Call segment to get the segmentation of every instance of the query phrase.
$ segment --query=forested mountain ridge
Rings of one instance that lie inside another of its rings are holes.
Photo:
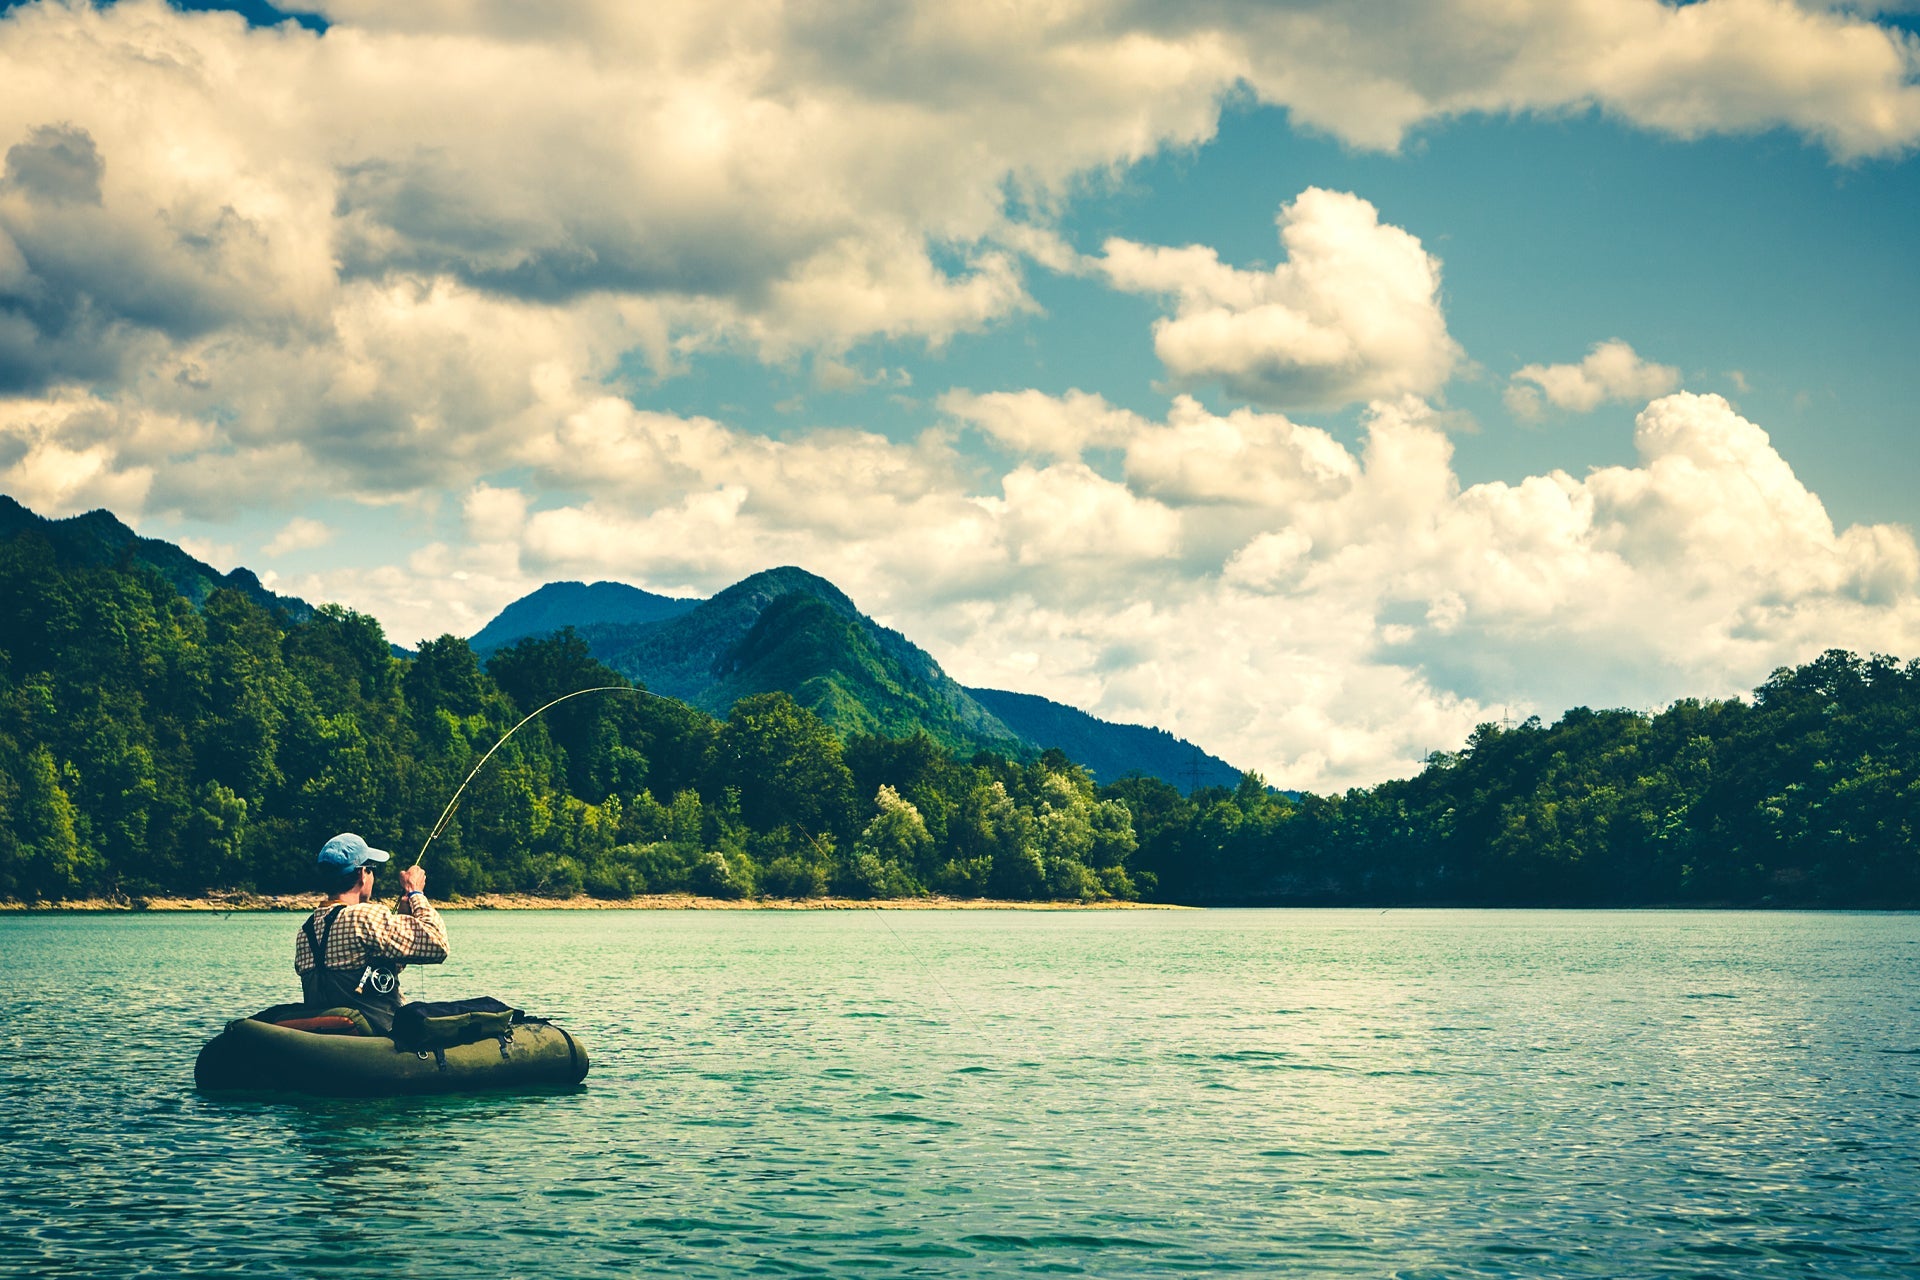
[[[150,564],[68,564],[38,528],[0,542],[0,899],[31,900],[239,888],[291,892],[310,887],[314,849],[333,832],[354,828],[390,850],[416,849],[468,772],[524,715],[563,692],[623,682],[570,631],[506,646],[483,666],[464,640],[448,635],[396,656],[373,619],[328,605],[299,620],[217,587],[198,609]],[[740,697],[723,722],[671,698],[634,691],[568,701],[526,725],[478,773],[430,854],[437,892],[507,890],[614,898],[650,891],[874,897],[943,892],[1080,899],[1137,894],[1126,860],[1136,847],[1126,806],[1097,797],[1091,778],[1057,753],[1024,763],[988,756],[962,762],[926,736],[841,738],[784,692]]]
[[[793,566],[755,573],[681,615],[656,622],[591,624],[576,628],[596,658],[631,679],[723,717],[742,696],[785,691],[841,734],[882,732],[900,736],[922,729],[943,746],[970,753],[976,749],[1028,756],[1038,752],[973,699],[926,653],[897,632],[869,620],[833,583]]]
[[[1235,787],[1242,772],[1190,742],[1158,728],[1105,721],[1078,709],[1040,696],[1007,691],[969,687],[965,691],[1026,741],[1058,748],[1104,783],[1136,772],[1171,782],[1186,790]]]
[[[469,638],[469,644],[482,658],[518,640],[547,635],[569,626],[579,629],[602,624],[644,625],[678,616],[702,604],[701,600],[662,596],[618,582],[551,582],[508,605],[481,630]]]
[[[1109,780],[1135,770],[1190,784],[1187,753],[1176,772],[1160,769],[1165,754],[1137,728],[1086,718],[1066,734],[1024,733],[1009,728],[904,635],[869,620],[833,583],[794,567],[760,572],[707,600],[666,597],[618,583],[552,582],[510,604],[468,642],[482,659],[515,641],[573,627],[589,639],[595,654],[624,675],[723,717],[739,697],[780,690],[792,694],[841,733],[927,731],[937,742],[965,753],[984,749],[1029,759],[1054,745],[1099,758],[1094,776]],[[244,566],[224,574],[173,544],[140,536],[105,509],[55,521],[41,516],[0,494],[0,541],[28,531],[40,534],[63,566],[148,566],[198,608],[220,587],[237,591],[255,603],[298,622],[314,613],[308,601],[271,592]],[[815,597],[839,617],[792,602],[755,629],[773,599],[789,594]],[[1067,722],[1056,716],[1027,723],[1054,727]],[[653,635],[652,627],[665,621],[679,624]],[[1202,782],[1220,782],[1219,774],[1202,774]],[[1148,748],[1137,756],[1127,749],[1138,743]]]
[[[103,508],[60,520],[39,516],[10,497],[0,493],[0,542],[31,531],[43,538],[59,563],[69,566],[143,565],[152,569],[195,606],[202,605],[215,589],[233,589],[260,606],[298,620],[312,615],[312,606],[300,598],[280,595],[268,590],[251,571],[243,567],[223,573],[165,540],[141,537]]]
[[[1161,893],[1185,902],[1640,906],[1688,904],[1909,908],[1920,906],[1920,663],[1832,650],[1801,667],[1779,669],[1747,699],[1680,700],[1658,714],[1576,707],[1548,726],[1535,717],[1512,729],[1483,723],[1457,753],[1437,753],[1420,775],[1334,796],[1285,798],[1247,786],[1187,801],[1160,784],[1134,780],[1101,790],[1128,803],[1142,844],[1135,865],[1158,874]]]
[[[899,737],[923,730],[939,744],[963,753],[984,750],[1028,759],[1056,746],[1103,782],[1138,772],[1183,785],[1235,785],[1240,771],[1161,730],[1109,722],[1037,696],[962,687],[907,637],[868,618],[833,583],[798,568],[784,567],[758,573],[671,618],[609,622],[547,606],[539,615],[552,631],[570,625],[587,641],[594,656],[630,678],[723,717],[739,697],[784,690],[841,733],[882,733]],[[523,603],[554,599],[551,585],[511,605],[474,639],[476,650],[490,634],[533,633],[522,621],[503,627],[510,614],[524,619]]]

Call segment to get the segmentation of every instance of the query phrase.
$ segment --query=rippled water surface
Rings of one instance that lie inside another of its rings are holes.
[[[453,962],[409,983],[417,997],[497,994],[579,1032],[595,1062],[583,1089],[522,1096],[340,1101],[199,1095],[190,1083],[194,1053],[227,1019],[294,995],[290,915],[0,917],[0,1275],[599,1276],[1158,1274],[1433,1276],[1915,1276],[1920,1263],[1920,918],[1912,915],[1253,911],[1245,912],[449,913]]]

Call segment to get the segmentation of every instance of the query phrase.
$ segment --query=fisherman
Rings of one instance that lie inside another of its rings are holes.
[[[331,898],[306,921],[296,940],[295,963],[306,1004],[328,1008],[346,1006],[361,1011],[377,1034],[391,1035],[396,1013],[405,999],[399,987],[399,971],[407,963],[441,963],[448,957],[448,942],[442,919],[424,895],[425,870],[416,865],[399,871],[402,894],[397,913],[373,901],[375,867],[390,860],[389,853],[372,848],[356,833],[343,833],[330,839],[320,850],[317,862],[319,879]]]

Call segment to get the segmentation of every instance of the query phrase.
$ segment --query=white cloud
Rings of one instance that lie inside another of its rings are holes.
[[[97,507],[139,508],[151,477],[139,469],[115,472],[110,448],[98,445],[83,449],[71,449],[55,441],[42,441],[30,447],[0,474],[0,482],[9,494],[42,513],[54,516],[73,514]]]
[[[1185,0],[1114,0],[986,13],[933,3],[803,8],[770,3],[736,6],[723,17],[664,3],[637,11],[609,0],[531,18],[510,5],[392,6],[353,0],[320,5],[334,19],[385,31],[552,41],[656,58],[730,37],[738,44],[787,50],[795,65],[873,90],[889,88],[908,100],[952,101],[964,90],[994,85],[1017,113],[1038,74],[1051,72],[1059,95],[1088,90],[1080,78],[1104,72],[1137,96],[1227,74],[1305,122],[1359,146],[1392,147],[1421,122],[1473,112],[1498,113],[1596,105],[1638,124],[1683,135],[1786,126],[1819,140],[1843,158],[1902,149],[1920,132],[1911,52],[1897,30],[1870,21],[1874,7],[1770,0],[1711,0],[1680,7],[1649,0],[1440,0],[1415,6],[1384,0]],[[1139,134],[1147,122],[1141,107],[1115,92],[1110,110]],[[1069,116],[1064,131],[1091,127]]]
[[[1408,393],[1430,394],[1446,383],[1462,353],[1447,330],[1439,302],[1440,264],[1406,231],[1381,223],[1374,205],[1351,194],[1309,188],[1281,209],[1275,221],[1288,259],[1270,271],[1244,271],[1222,264],[1213,250],[1199,246],[1171,250],[1112,238],[1094,265],[1119,290],[1172,297],[1177,312],[1154,323],[1155,351],[1176,381],[1189,384],[1219,381],[1234,396],[1282,407],[1327,407]]]
[[[1351,455],[1326,431],[1296,424],[1283,417],[1241,409],[1221,418],[1209,412],[1193,398],[1177,397],[1165,426],[1140,425],[1126,445],[1126,472],[1131,482],[1159,499],[1178,504],[1233,503],[1275,510],[1343,488],[1358,472]]]
[[[1021,465],[1002,479],[1003,498],[988,507],[999,518],[1013,563],[1024,568],[1045,568],[1049,576],[1062,581],[1073,575],[1077,566],[1090,563],[1104,576],[1133,563],[1168,559],[1178,552],[1181,525],[1176,514],[1152,499],[1138,497],[1124,485],[1101,477],[1082,463],[1062,463],[1040,469]]]
[[[115,403],[77,391],[68,390],[44,397],[0,399],[0,489],[45,516],[67,516],[97,507],[134,512],[142,507],[154,480],[154,463],[172,450],[193,448],[205,438],[195,424],[136,406]]]
[[[105,392],[182,345],[245,332],[252,343],[334,344],[343,289],[410,281],[562,308],[593,298],[645,305],[653,332],[628,336],[666,369],[685,351],[737,340],[777,356],[808,345],[834,351],[867,336],[945,338],[1029,307],[1019,259],[1066,266],[1052,217],[1083,179],[1213,135],[1224,98],[1241,88],[1353,144],[1391,148],[1420,123],[1476,112],[1560,111],[1591,104],[1677,135],[1784,127],[1821,140],[1841,159],[1903,151],[1920,138],[1920,94],[1910,39],[1857,13],[1781,0],[1714,0],[1678,7],[1647,0],[1448,0],[1430,5],[1099,1],[981,14],[935,2],[894,6],[587,2],[529,16],[499,5],[325,5],[337,25],[323,35],[135,0],[104,7],[43,1],[9,8],[0,25],[0,395],[75,383]],[[1213,299],[1165,328],[1170,365],[1258,386],[1338,369],[1355,333],[1291,297]],[[1366,395],[1419,389],[1435,375],[1431,341],[1422,372],[1362,341],[1353,356],[1410,370],[1392,386],[1362,379]],[[1378,253],[1394,238],[1361,226]]]
[[[1649,706],[1683,694],[1728,695],[1831,645],[1890,652],[1920,651],[1920,553],[1907,529],[1882,525],[1838,530],[1761,430],[1717,397],[1681,394],[1656,399],[1636,421],[1636,465],[1462,487],[1436,413],[1416,399],[1374,404],[1357,451],[1318,429],[1245,409],[1222,417],[1183,397],[1160,423],[1126,416],[1112,430],[1118,477],[1047,447],[981,485],[936,433],[905,444],[851,432],[821,432],[778,443],[708,420],[647,413],[608,398],[586,402],[526,464],[581,491],[573,501],[535,501],[525,490],[477,485],[464,501],[468,543],[430,548],[403,568],[332,575],[290,588],[368,608],[404,637],[475,628],[507,601],[554,577],[610,577],[673,593],[709,593],[761,568],[797,563],[838,583],[865,609],[928,646],[962,682],[1042,692],[1113,718],[1163,725],[1288,786],[1338,787],[1411,771],[1428,750],[1457,745],[1475,723],[1508,709],[1552,714],[1572,704]],[[990,403],[1036,421],[1108,416],[1104,401],[1030,393]]]
[[[1920,99],[1911,40],[1845,6],[1777,0],[1712,0],[1680,6],[1649,0],[1448,0],[1416,5],[1380,1],[1268,4],[1255,0],[1218,0],[1210,5],[1165,5],[1155,29],[1171,33],[1214,24],[1234,32],[1255,95],[1287,106],[1295,119],[1357,145],[1392,148],[1423,122],[1469,114],[1597,108],[1638,125],[1683,136],[1786,128],[1818,140],[1840,159],[1905,151],[1920,137]]]
[[[0,18],[0,283],[32,304],[6,311],[0,330],[0,391],[124,377],[157,351],[223,331],[324,338],[338,291],[360,281],[424,280],[555,307],[602,296],[648,301],[686,344],[744,340],[777,357],[797,346],[840,347],[867,336],[944,338],[1029,306],[1011,247],[1045,255],[1051,232],[1009,218],[1009,195],[1050,206],[1081,173],[1210,136],[1235,65],[1211,35],[1162,38],[1033,14],[985,28],[959,15],[752,6],[586,4],[532,24],[469,5],[399,22],[376,10],[348,12],[322,37],[293,28],[250,29],[232,14],[185,14],[152,0],[106,6],[24,4]]]
[[[467,539],[476,544],[511,542],[518,538],[525,526],[528,512],[528,499],[518,490],[482,484],[475,486],[461,502]]]
[[[290,483],[385,503],[486,479],[552,424],[547,386],[614,378],[634,352],[661,375],[728,343],[780,360],[811,347],[829,384],[840,352],[868,336],[943,340],[1029,307],[1022,262],[1073,265],[1053,218],[1086,178],[1213,135],[1223,97],[1239,84],[1354,143],[1388,147],[1418,123],[1470,111],[1556,110],[1588,101],[1679,133],[1783,124],[1823,139],[1842,157],[1902,149],[1920,132],[1908,46],[1866,18],[1769,0],[1561,5],[1463,0],[1383,15],[1369,6],[1087,3],[982,15],[949,5],[828,6],[582,3],[532,21],[508,6],[336,6],[325,35],[132,0],[110,6],[25,3],[0,16],[0,403],[11,416],[72,395],[192,427],[205,441],[144,453],[111,434],[86,444],[50,440],[9,460],[11,482],[47,505],[96,501],[216,514],[285,499]],[[1175,378],[1220,381],[1250,399],[1287,406],[1433,390],[1458,358],[1438,309],[1436,263],[1355,197],[1310,190],[1282,213],[1289,260],[1273,272],[1232,269],[1210,251],[1116,243],[1103,262],[1116,281],[1179,300],[1155,336]]]
[[[1681,379],[1677,369],[1645,360],[1624,341],[1613,339],[1596,344],[1579,364],[1527,365],[1513,374],[1504,398],[1510,410],[1524,420],[1537,421],[1544,416],[1543,402],[1564,410],[1585,414],[1608,402],[1643,402],[1676,389]]]
[[[324,546],[334,540],[335,531],[322,521],[305,517],[294,517],[263,547],[263,553],[270,558],[276,558],[295,552]]]
[[[1110,405],[1103,397],[1074,389],[1059,399],[1034,390],[978,394],[957,388],[940,397],[942,411],[976,428],[1004,446],[1024,454],[1076,460],[1089,448],[1124,444],[1146,425],[1138,416]]]
[[[1916,650],[1914,540],[1890,525],[1837,530],[1759,430],[1710,397],[1667,396],[1640,416],[1638,466],[1462,489],[1431,410],[1398,397],[1440,387],[1460,359],[1441,314],[1436,260],[1360,198],[1312,189],[1281,211],[1282,266],[1237,269],[1212,251],[1113,242],[1100,262],[1114,284],[1175,300],[1155,337],[1170,374],[1282,408],[1377,398],[1360,449],[1276,413],[1213,414],[1191,399],[1151,422],[1093,395],[955,394],[944,411],[1021,456],[1003,470],[976,470],[939,431],[905,443],[850,429],[767,439],[715,418],[637,409],[624,395],[635,357],[663,378],[718,347],[816,364],[828,386],[851,344],[872,335],[937,343],[1031,307],[1022,273],[1074,265],[1056,222],[1080,184],[1210,136],[1235,87],[1355,146],[1392,148],[1421,125],[1463,114],[1598,109],[1676,135],[1785,127],[1847,159],[1909,150],[1920,133],[1912,42],[1854,12],[1768,0],[1290,4],[1109,0],[1031,7],[586,2],[536,13],[518,5],[328,3],[325,36],[134,0],[100,8],[40,2],[0,16],[0,486],[40,510],[294,516],[294,493],[431,509],[454,494],[465,535],[377,565],[291,579],[285,590],[370,609],[402,640],[477,629],[496,608],[549,578],[593,572],[670,590],[711,590],[773,563],[804,563],[937,651],[963,679],[1027,688],[1175,729],[1294,786],[1370,781],[1458,738],[1495,700],[1536,707],[1733,689],[1828,644]],[[1653,395],[1580,364],[1602,399]]]
[[[1635,440],[1644,464],[1639,469],[1609,468],[1596,472],[1587,482],[1604,542],[1637,565],[1660,569],[1696,589],[1724,589],[1736,582],[1759,601],[1827,597],[1846,603],[1884,604],[1910,597],[1920,570],[1910,537],[1888,526],[1857,526],[1837,535],[1819,497],[1804,488],[1762,429],[1737,415],[1723,398],[1681,393],[1654,402],[1637,418]]]

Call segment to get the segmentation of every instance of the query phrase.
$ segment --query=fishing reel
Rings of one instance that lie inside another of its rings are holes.
[[[377,996],[389,996],[394,994],[398,986],[398,975],[391,969],[369,964],[363,968],[359,983],[355,988],[355,994],[365,994],[369,985]]]

